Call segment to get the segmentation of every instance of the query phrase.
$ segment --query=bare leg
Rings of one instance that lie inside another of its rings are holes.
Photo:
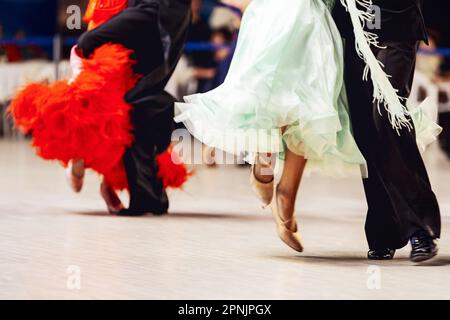
[[[299,156],[288,149],[286,151],[286,157],[283,171],[280,182],[277,187],[277,202],[281,218],[286,221],[292,219],[294,215],[296,198],[300,184],[307,161],[303,156]]]
[[[82,160],[75,159],[71,161],[70,161],[67,169],[66,170],[66,177],[69,184],[73,191],[78,192],[76,193],[80,192],[83,186],[84,181],[85,171],[84,161]]]
[[[272,154],[258,154],[256,158],[255,164],[252,166],[252,170],[250,178],[250,184],[260,200],[263,206],[266,207],[270,205],[272,201],[274,192],[274,174],[272,166]]]
[[[271,208],[277,224],[278,232],[280,239],[290,247],[299,252],[303,252],[303,247],[301,235],[298,228],[295,216],[295,202],[300,183],[306,163],[305,158],[297,155],[289,150],[286,150],[286,159],[282,176],[280,182],[275,189],[275,195],[272,201]]]
[[[103,180],[101,184],[100,191],[101,195],[105,202],[107,206],[108,212],[112,214],[116,214],[120,212],[124,207],[120,199],[115,191],[107,184],[105,180]]]

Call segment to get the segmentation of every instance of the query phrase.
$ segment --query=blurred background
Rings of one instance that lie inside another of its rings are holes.
[[[67,25],[68,18],[76,12],[67,10],[75,5],[83,13],[89,0],[0,0],[0,137],[19,139],[23,138],[13,129],[9,119],[4,115],[9,101],[18,88],[29,82],[38,81],[53,81],[71,76],[67,59],[71,48],[80,34],[84,31],[86,26],[81,21],[81,27],[70,30]],[[184,56],[167,88],[168,91],[178,98],[188,94],[207,91],[221,84],[228,70],[240,24],[240,12],[215,0],[193,0],[193,13],[192,24]],[[450,158],[450,25],[448,0],[429,0],[424,3],[424,12],[431,40],[429,46],[423,45],[418,58],[416,79],[411,98],[412,102],[420,102],[426,97],[432,100],[434,108],[428,112],[438,120],[445,130],[440,137],[440,147]]]

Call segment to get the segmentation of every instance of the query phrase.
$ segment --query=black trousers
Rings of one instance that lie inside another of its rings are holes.
[[[124,161],[130,192],[130,200],[129,211],[133,214],[151,212],[156,214],[168,212],[168,200],[161,181],[157,176],[158,169],[155,158],[157,154],[164,152],[168,148],[173,127],[174,99],[163,91],[182,54],[190,21],[191,11],[191,0],[134,0],[129,2],[129,7],[100,26],[84,34],[78,41],[78,46],[86,57],[90,56],[95,49],[107,43],[118,43],[133,50],[134,69],[135,73],[143,76],[133,89],[127,93],[125,100],[133,106],[131,117],[133,126],[134,144],[126,150]]]
[[[145,104],[135,107],[132,112],[131,117],[134,128],[133,132],[135,140],[132,146],[127,149],[123,158],[127,174],[128,183],[130,191],[130,202],[128,210],[132,213],[146,213],[163,214],[168,211],[169,203],[167,195],[163,187],[162,180],[157,177],[158,169],[156,161],[156,157],[167,149],[171,140],[171,134],[173,129],[174,105],[174,98],[165,92],[160,95],[154,96],[152,101],[146,101]]]
[[[439,207],[434,193],[431,188],[429,178],[416,143],[415,130],[402,129],[400,135],[392,128],[385,110],[380,115],[377,107],[372,98],[373,88],[371,81],[362,81],[364,63],[356,54],[354,40],[347,40],[345,46],[345,80],[348,96],[351,120],[356,141],[368,164],[368,179],[363,180],[368,206],[368,210],[365,228],[367,240],[370,248],[375,249],[391,248],[395,249],[404,247],[408,242],[409,238],[417,231],[423,231],[435,238],[439,238],[441,226]],[[381,44],[387,49],[374,49],[375,56],[384,64],[386,73],[391,76],[390,80],[394,87],[399,90],[399,95],[405,97],[409,96],[414,73],[416,54],[418,46],[416,41],[408,42],[386,42]]]

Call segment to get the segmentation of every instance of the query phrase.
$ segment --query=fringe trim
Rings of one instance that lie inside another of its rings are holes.
[[[381,115],[381,105],[387,111],[390,123],[400,136],[400,130],[404,127],[409,130],[414,129],[410,118],[410,114],[406,106],[401,102],[407,99],[398,96],[398,90],[394,89],[388,78],[390,77],[383,70],[384,65],[375,58],[370,46],[381,48],[385,48],[379,45],[378,37],[375,33],[369,32],[364,30],[364,26],[376,17],[370,11],[373,4],[371,0],[341,0],[341,4],[346,8],[350,15],[354,30],[355,36],[355,45],[358,56],[366,63],[363,75],[363,80],[368,81],[369,73],[373,84],[374,89],[373,96],[374,100],[377,104],[379,114]],[[364,8],[366,11],[358,9],[357,4]]]

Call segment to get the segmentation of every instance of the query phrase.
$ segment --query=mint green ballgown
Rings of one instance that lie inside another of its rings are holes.
[[[342,39],[330,13],[334,0],[253,0],[244,13],[235,54],[225,81],[221,86],[207,93],[187,96],[184,103],[176,103],[176,122],[183,122],[189,131],[198,139],[209,146],[237,154],[244,152],[252,154],[258,152],[283,153],[286,147],[293,152],[308,159],[307,170],[316,171],[333,176],[343,176],[353,171],[360,172],[360,168],[365,166],[365,161],[352,136],[343,77],[343,50]]]

